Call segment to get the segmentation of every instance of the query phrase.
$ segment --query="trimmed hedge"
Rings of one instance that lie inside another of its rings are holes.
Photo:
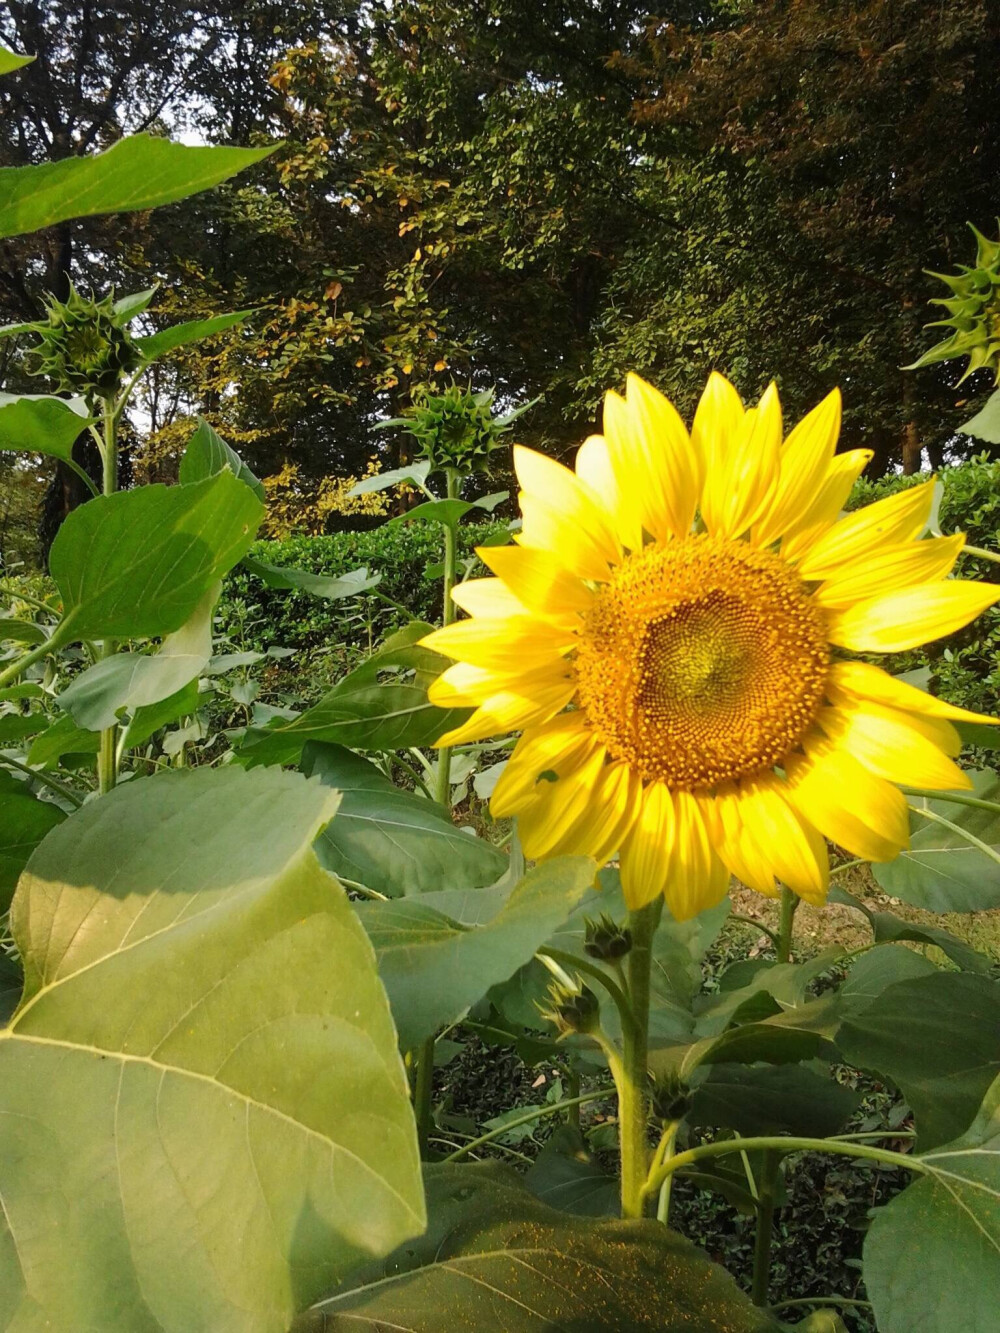
[[[378,594],[406,608],[412,616],[436,623],[441,616],[441,564],[443,556],[443,535],[439,526],[418,522],[406,524],[387,524],[375,530],[342,532],[318,537],[298,536],[281,541],[257,541],[250,555],[263,562],[337,577],[363,566],[382,575],[376,591],[354,598],[331,602],[302,593],[270,589],[240,565],[227,578],[218,613],[221,629],[238,641],[240,648],[262,651],[273,645],[304,649],[344,649],[348,658],[358,651],[366,652],[391,630],[405,623],[406,617]],[[507,525],[499,521],[460,526],[458,548],[460,578],[463,561],[473,559],[479,576],[486,572],[474,557],[474,547],[507,534]]]

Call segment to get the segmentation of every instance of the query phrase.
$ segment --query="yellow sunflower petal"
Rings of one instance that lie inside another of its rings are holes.
[[[490,801],[491,812],[498,818],[517,814],[538,796],[537,786],[544,773],[564,771],[566,765],[575,762],[598,746],[581,712],[561,714],[544,724],[527,730],[516,746],[507,765],[497,783]]]
[[[531,616],[510,616],[501,618],[477,618],[458,621],[432,632],[420,640],[421,644],[451,658],[489,669],[512,672],[536,669],[549,665],[558,669],[561,655],[574,646],[576,637],[570,632]]]
[[[952,633],[968,623],[1000,599],[1000,586],[961,579],[951,579],[926,583],[901,591],[889,593],[856,603],[846,610],[831,612],[828,617],[828,633],[831,641],[841,647],[860,652],[895,652],[917,647]]]
[[[636,910],[653,901],[665,891],[669,877],[677,822],[672,794],[663,783],[652,783],[641,791],[635,820],[621,848],[620,872],[623,895],[630,910]]]
[[[463,707],[480,705],[493,695],[508,692],[530,699],[552,690],[575,689],[575,679],[570,664],[564,659],[530,671],[520,670],[506,672],[477,667],[462,662],[454,663],[428,686],[428,699],[438,707]]]
[[[793,518],[786,527],[781,542],[781,555],[789,561],[797,560],[836,523],[855,481],[873,457],[872,450],[858,449],[835,455],[815,495],[798,518]]]
[[[829,862],[824,839],[787,801],[784,781],[775,776],[746,780],[740,783],[740,813],[746,833],[759,850],[759,859],[771,868],[773,876],[806,901],[820,906],[825,901],[829,879]]]
[[[676,822],[673,853],[664,893],[667,904],[675,920],[686,921],[720,902],[727,892],[730,878],[729,871],[714,850],[718,840],[718,818],[711,797],[700,800],[686,790],[673,793]]]
[[[602,500],[619,541],[627,548],[636,549],[642,545],[641,520],[626,499],[619,481],[619,477],[613,462],[611,447],[604,435],[590,435],[576,453],[575,472]]]
[[[546,551],[521,546],[477,547],[478,558],[510,589],[511,597],[524,606],[540,614],[564,617],[567,612],[585,612],[591,605],[594,594],[582,580],[556,563]],[[459,586],[464,589],[470,587],[471,581]]]
[[[548,855],[578,854],[591,856],[600,866],[619,848],[636,815],[641,784],[625,763],[605,763],[601,753],[602,767],[593,782],[589,799],[572,822],[567,824],[558,839],[551,844]],[[529,855],[533,855],[525,838],[525,827],[531,839],[536,824],[545,822],[549,798],[547,785],[541,782],[537,787],[537,799],[518,816],[522,842]]]
[[[587,815],[591,808],[599,775],[606,759],[602,748],[595,748],[578,760],[570,764],[557,760],[553,772],[556,780],[544,780],[536,785],[536,799],[518,814],[518,831],[524,853],[531,859],[539,859],[554,854],[561,843],[571,836],[574,829]]]
[[[788,800],[804,819],[831,840],[859,857],[876,862],[891,861],[909,842],[907,801],[898,788],[874,775],[848,753],[822,741],[810,740],[805,757],[791,754],[786,762]]]
[[[452,601],[471,616],[498,620],[513,616],[530,616],[532,609],[518,598],[507,584],[499,578],[483,578],[468,580],[455,586],[452,590]]]
[[[521,490],[522,529],[518,539],[523,546],[548,550],[565,567],[581,577],[599,581],[608,579],[609,569],[621,558],[621,547],[599,497],[573,472],[554,460],[522,446],[514,446],[514,464]]]
[[[765,856],[757,841],[745,827],[742,813],[740,792],[736,783],[730,782],[719,789],[716,795],[716,806],[721,822],[720,855],[734,875],[746,886],[772,898],[778,894],[773,865]]]
[[[752,535],[755,543],[762,546],[769,545],[794,526],[821,490],[834,454],[841,424],[841,396],[838,389],[834,389],[792,429],[781,448],[778,484],[771,505],[754,529]]]
[[[860,560],[847,562],[830,578],[817,589],[814,595],[818,604],[830,609],[845,609],[857,602],[913,585],[945,578],[951,571],[965,542],[964,534],[956,534],[948,537],[932,538],[889,546]]]
[[[827,693],[832,702],[849,705],[865,700],[925,716],[972,722],[1000,725],[1000,719],[965,710],[892,676],[877,666],[859,661],[835,662],[831,667]]]
[[[887,545],[909,541],[919,536],[926,526],[931,510],[935,483],[933,479],[926,483],[895,494],[846,516],[816,541],[804,555],[799,565],[803,577],[812,580],[825,579],[836,576],[843,565],[880,551]]]
[[[739,537],[769,512],[778,482],[782,423],[780,403],[776,386],[772,383],[765,392],[757,407],[745,413],[736,434],[717,454],[716,468],[706,475],[701,507],[706,529],[713,535]]]
[[[729,451],[741,427],[744,415],[744,408],[737,390],[723,375],[712,371],[695,412],[691,434],[692,447],[700,459],[700,477],[705,478],[711,476]]]
[[[626,403],[631,419],[633,442],[642,461],[641,471],[631,482],[641,488],[641,507],[644,514],[643,525],[657,541],[685,535],[691,530],[701,487],[700,459],[693,448],[684,423],[667,398],[637,375],[629,374],[627,378]]]
[[[888,781],[936,790],[959,790],[971,788],[971,781],[944,752],[958,753],[960,742],[950,723],[941,719],[920,718],[875,704],[860,704],[851,709],[831,708],[819,710],[817,722],[836,746],[847,751],[871,772]]]

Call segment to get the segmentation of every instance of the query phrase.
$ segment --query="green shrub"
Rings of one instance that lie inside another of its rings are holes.
[[[273,565],[298,568],[336,577],[363,566],[382,575],[376,591],[354,598],[331,602],[305,594],[267,588],[247,570],[238,566],[228,578],[218,612],[223,631],[238,641],[241,648],[263,651],[272,644],[305,649],[329,648],[335,655],[343,648],[346,661],[367,650],[406,619],[385,597],[405,608],[412,616],[436,623],[441,617],[441,578],[437,566],[442,558],[442,531],[436,524],[388,524],[370,531],[347,531],[325,536],[296,536],[280,541],[257,542],[250,552],[258,560]],[[487,522],[459,527],[459,563],[474,558],[473,547],[507,532],[504,522]],[[485,572],[476,560],[477,574]]]

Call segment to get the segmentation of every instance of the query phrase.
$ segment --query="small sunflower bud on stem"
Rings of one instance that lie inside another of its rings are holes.
[[[627,955],[632,947],[632,935],[627,926],[618,923],[608,915],[603,913],[598,919],[585,918],[585,951],[590,957],[607,962],[616,962]]]

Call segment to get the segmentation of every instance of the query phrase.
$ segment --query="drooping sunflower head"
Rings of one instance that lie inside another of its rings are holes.
[[[606,396],[603,435],[590,437],[578,451],[574,471],[527,448],[514,450],[524,526],[514,546],[479,551],[494,578],[466,582],[453,595],[470,616],[428,636],[426,643],[456,661],[431,687],[435,703],[475,709],[466,723],[441,738],[440,745],[476,740],[518,729],[524,731],[491,800],[495,815],[517,815],[523,848],[534,858],[575,851],[603,861],[618,852],[625,898],[635,908],[663,893],[676,918],[689,917],[725,895],[731,873],[765,894],[783,882],[809,901],[822,902],[829,878],[825,836],[865,859],[890,860],[908,841],[907,807],[896,782],[942,790],[969,785],[953,759],[960,746],[952,720],[971,716],[847,654],[901,651],[954,631],[1000,597],[998,587],[948,577],[965,538],[925,536],[934,487],[929,481],[841,519],[842,505],[870,455],[865,449],[836,454],[841,402],[835,390],[785,437],[774,385],[748,410],[725,378],[711,376],[689,432],[669,402],[640,378],[630,375],[626,397]]]

